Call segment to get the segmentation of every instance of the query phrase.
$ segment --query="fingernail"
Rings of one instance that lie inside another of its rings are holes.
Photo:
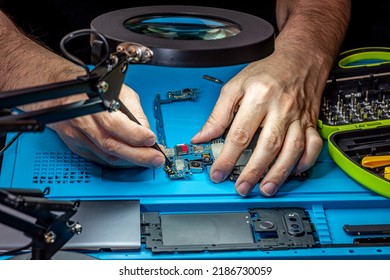
[[[254,187],[255,186],[245,181],[236,187],[236,191],[239,195],[244,197],[249,195],[252,191]]]
[[[268,196],[272,196],[276,193],[277,189],[277,185],[271,182],[270,182],[266,183],[266,184],[262,186],[261,191],[264,195]]]
[[[211,174],[211,180],[216,183],[218,183],[224,180],[225,177],[223,172],[217,170],[215,171]]]
[[[154,157],[154,159],[152,161],[152,166],[155,168],[160,168],[165,162],[165,158],[160,156],[156,156],[158,157]]]
[[[154,137],[150,137],[148,138],[144,141],[144,145],[147,146],[151,146],[155,144],[156,140]]]

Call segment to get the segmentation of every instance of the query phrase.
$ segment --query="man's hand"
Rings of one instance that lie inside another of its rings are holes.
[[[164,155],[151,147],[156,141],[156,137],[150,129],[147,119],[141,107],[138,95],[131,89],[123,84],[120,96],[121,100],[143,126],[139,125],[132,121],[125,115],[119,111],[110,113],[108,112],[103,112],[56,123],[50,125],[73,152],[95,162],[115,167],[123,167],[140,166],[157,168],[162,166],[165,161]]]
[[[215,182],[221,182],[228,176],[242,152],[250,142],[256,130],[262,128],[257,144],[251,158],[236,182],[236,191],[243,196],[249,195],[258,181],[267,173],[260,183],[260,191],[267,196],[274,195],[291,172],[301,173],[313,165],[321,150],[322,140],[316,130],[316,126],[321,96],[334,60],[347,29],[351,7],[350,0],[313,1],[309,0],[277,0],[276,11],[279,33],[275,41],[275,52],[265,59],[250,64],[223,87],[220,97],[209,119],[200,132],[191,140],[195,143],[206,142],[220,136],[231,125],[222,151],[211,168],[211,179]],[[272,165],[268,173],[267,168]]]
[[[192,139],[193,143],[207,142],[214,138],[221,136],[231,124],[222,152],[215,161],[211,169],[211,179],[217,183],[225,180],[232,170],[240,155],[250,142],[257,129],[262,128],[256,147],[249,161],[236,182],[236,192],[243,196],[248,196],[272,163],[272,166],[260,183],[260,191],[266,196],[271,196],[275,194],[291,172],[300,173],[311,167],[320,153],[322,146],[322,140],[316,130],[316,123],[319,107],[321,89],[308,82],[321,69],[307,69],[302,64],[306,61],[298,62],[286,59],[282,54],[276,53],[262,60],[250,64],[223,87],[219,98],[207,122],[200,132]]]

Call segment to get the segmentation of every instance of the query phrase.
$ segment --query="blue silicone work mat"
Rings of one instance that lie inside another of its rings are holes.
[[[307,210],[318,233],[320,242],[325,245],[340,244],[352,244],[353,237],[346,234],[341,227],[345,224],[390,224],[390,200],[376,194],[362,186],[347,175],[329,158],[326,142],[314,167],[310,170],[306,181],[292,180],[285,183],[275,197],[270,198],[262,197],[256,188],[253,195],[247,198],[242,198],[236,194],[233,182],[228,181],[218,184],[211,182],[207,172],[197,173],[186,179],[170,180],[162,169],[157,170],[140,168],[132,169],[116,169],[100,166],[73,154],[53,131],[47,129],[42,133],[22,134],[6,153],[4,157],[0,178],[0,187],[44,189],[50,187],[49,198],[64,199],[136,199],[140,201],[142,212],[180,213],[245,211],[250,208],[299,207]],[[165,99],[168,92],[178,92],[179,96],[183,89],[191,89],[199,94],[195,100],[190,99],[161,104],[161,112],[163,116],[167,145],[171,147],[177,144],[188,143],[194,134],[201,128],[217,99],[223,84],[205,79],[204,75],[216,78],[223,82],[228,81],[242,66],[215,68],[191,69],[157,69],[146,66],[131,66],[126,82],[140,95],[142,104],[152,129],[156,131],[156,122],[154,104],[157,93]],[[204,252],[200,253],[154,254],[142,247],[140,251],[131,251],[124,253],[95,253],[100,258],[120,259],[165,258],[357,258],[390,258],[390,247],[377,245],[365,247],[316,248],[289,250],[261,251]]]

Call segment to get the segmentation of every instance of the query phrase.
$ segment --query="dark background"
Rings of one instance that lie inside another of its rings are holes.
[[[115,10],[139,6],[158,5],[182,5],[184,1],[128,1],[112,0],[103,2],[88,0],[42,0],[32,1],[0,0],[0,5],[24,31],[45,44],[50,48],[59,53],[59,43],[62,37],[72,31],[84,28],[89,28],[92,20],[96,17],[104,13]],[[377,0],[365,1],[358,1],[356,0],[352,2],[352,17],[347,35],[341,50],[346,50],[359,47],[376,46],[390,47],[390,1],[381,1]],[[267,20],[275,26],[276,25],[275,14],[275,1],[271,0],[264,0],[257,3],[261,8],[257,9],[251,4],[240,1],[236,1],[230,4],[224,2],[202,1],[185,1],[186,5],[194,5],[216,7],[235,10],[255,15]],[[77,50],[83,52],[87,50],[84,48],[85,44],[80,44]]]
[[[90,0],[54,0],[28,1],[0,0],[0,6],[3,1],[3,8],[24,31],[45,44],[50,48],[60,54],[59,43],[62,37],[72,31],[85,28],[90,28],[91,21],[98,16],[104,13],[116,10],[141,6],[160,5],[183,5],[183,1],[140,1],[136,0],[130,1],[113,0],[101,2]],[[211,1],[185,1],[186,5],[191,5],[215,7],[236,10],[253,14],[254,8],[250,5],[236,5],[224,3],[223,4]],[[263,8],[254,14],[275,24],[274,9],[275,11],[275,4],[273,0],[263,1]],[[85,59],[84,54],[90,50],[88,40],[78,39],[75,44],[73,41],[69,48],[74,54],[80,51],[81,57]]]

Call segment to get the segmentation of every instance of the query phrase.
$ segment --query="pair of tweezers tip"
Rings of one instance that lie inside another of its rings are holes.
[[[164,155],[165,159],[164,170],[170,174],[172,174],[171,175],[176,173],[173,167],[173,165],[172,163],[166,155],[161,149],[159,145],[156,143],[151,147],[159,151]]]

